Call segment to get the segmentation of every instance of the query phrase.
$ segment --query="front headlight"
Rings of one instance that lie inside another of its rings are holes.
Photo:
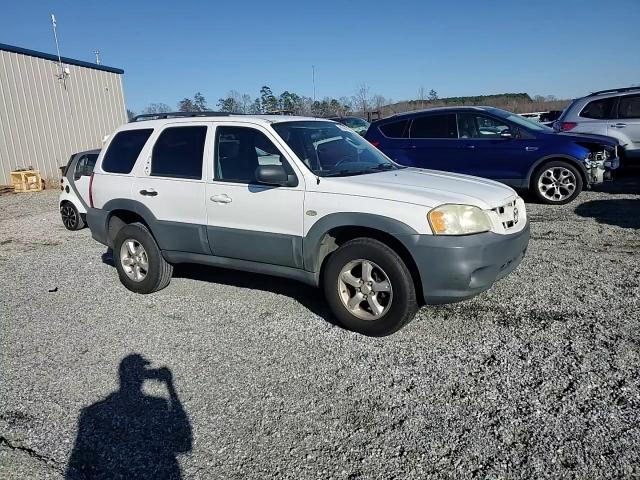
[[[451,204],[446,204],[435,208],[428,213],[428,219],[432,230],[434,234],[445,235],[462,235],[485,232],[491,230],[491,221],[485,212],[481,209],[475,206]]]

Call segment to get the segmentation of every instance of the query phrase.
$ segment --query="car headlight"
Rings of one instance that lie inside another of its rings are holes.
[[[488,215],[481,209],[475,206],[451,204],[446,204],[435,208],[430,211],[427,216],[432,230],[434,234],[445,235],[462,235],[478,233],[490,231],[492,226]]]

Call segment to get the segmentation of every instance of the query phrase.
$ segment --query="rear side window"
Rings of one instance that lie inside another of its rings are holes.
[[[420,117],[414,119],[411,126],[410,135],[411,138],[439,139],[451,138],[449,139],[457,138],[456,114],[442,114],[440,115],[427,115]]]
[[[409,120],[400,120],[402,121],[391,122],[380,126],[379,129],[383,135],[389,138],[406,138],[406,133],[405,133],[407,125],[409,122]]]
[[[105,172],[126,174],[130,173],[141,151],[152,132],[154,129],[139,129],[135,130],[120,131],[111,142],[102,163],[102,168]]]
[[[584,118],[597,119],[608,119],[613,118],[613,112],[615,105],[616,97],[595,100],[587,104],[580,113],[580,116]]]
[[[85,154],[78,160],[74,174],[74,178],[78,179],[83,176],[90,176],[93,172],[98,155],[96,154]]]
[[[626,119],[640,119],[640,95],[632,95],[628,96],[624,96],[620,98],[618,110],[618,117]]]
[[[151,175],[154,176],[194,179],[202,179],[202,173],[204,146],[207,130],[207,126],[186,126],[184,127],[171,127],[162,131],[154,146],[152,156]]]

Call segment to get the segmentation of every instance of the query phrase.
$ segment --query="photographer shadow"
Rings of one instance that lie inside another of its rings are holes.
[[[119,478],[152,479],[181,479],[181,473],[176,454],[191,452],[192,446],[192,429],[187,415],[174,388],[171,371],[167,368],[153,369],[146,368],[149,362],[138,354],[130,354],[122,360],[119,367],[120,388],[102,400],[83,409],[79,419],[76,441],[67,466],[65,479],[110,479]],[[142,390],[144,381],[150,379],[165,382],[170,400],[145,394]]]

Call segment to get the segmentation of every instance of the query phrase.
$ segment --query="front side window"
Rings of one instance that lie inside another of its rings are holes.
[[[432,114],[414,118],[410,130],[410,138],[427,139],[452,139],[457,138],[456,114]]]
[[[170,127],[162,131],[154,146],[152,155],[151,172],[152,176],[192,179],[202,179],[202,171],[204,147],[207,130],[207,126],[186,126],[184,127]]]
[[[510,127],[503,121],[489,117],[472,113],[463,113],[458,115],[458,122],[459,138],[483,139],[500,138],[500,133]]]
[[[624,96],[620,98],[618,110],[618,117],[622,119],[640,119],[640,95],[631,95],[627,96]]]
[[[331,122],[321,121],[292,121],[273,124],[273,128],[288,146],[294,151],[297,156],[314,174],[321,177],[358,175],[402,168],[392,162],[381,152],[348,127]]]
[[[580,114],[581,117],[593,119],[608,119],[613,117],[613,112],[615,105],[615,97],[591,101],[583,109]]]
[[[99,154],[85,154],[78,160],[74,174],[74,177],[76,180],[83,176],[91,176],[97,159]]]
[[[221,126],[216,128],[216,146],[214,172],[214,179],[217,180],[251,184],[257,183],[255,173],[258,166],[271,165],[279,165],[283,167],[288,175],[294,175],[293,171],[279,150],[267,136],[256,129],[245,127]]]
[[[148,139],[153,131],[153,129],[137,129],[135,130],[127,130],[117,133],[111,142],[102,162],[102,168],[105,172],[127,174],[131,172],[139,155]]]

